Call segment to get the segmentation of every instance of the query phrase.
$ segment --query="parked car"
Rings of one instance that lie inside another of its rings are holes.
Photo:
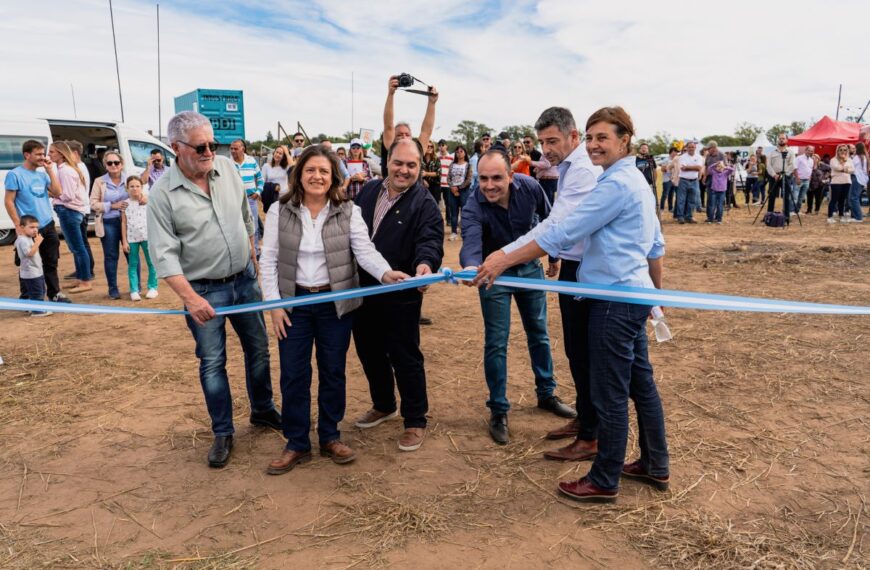
[[[100,149],[109,149],[117,151],[123,156],[126,168],[125,175],[141,174],[146,167],[152,149],[159,148],[165,154],[167,167],[174,162],[175,156],[170,147],[151,135],[132,128],[122,123],[110,121],[89,121],[58,119],[36,119],[28,120],[14,119],[12,120],[0,120],[0,184],[4,183],[7,172],[22,163],[21,146],[24,141],[30,139],[38,140],[47,145],[54,140],[74,139],[80,141],[91,156],[82,157],[84,162],[88,165],[102,169],[102,165],[96,165],[95,154]],[[0,245],[11,244],[15,239],[15,228],[5,208],[0,208]]]

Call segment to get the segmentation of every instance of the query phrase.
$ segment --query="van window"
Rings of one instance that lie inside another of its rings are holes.
[[[158,149],[163,153],[166,160],[166,165],[171,167],[175,157],[173,153],[159,146],[152,143],[143,141],[129,140],[128,142],[133,161],[136,166],[143,168],[147,167],[150,154],[153,149]]]
[[[0,170],[10,170],[22,164],[23,162],[22,146],[25,141],[30,140],[38,140],[48,147],[48,141],[47,137],[41,136],[26,136],[0,135]]]

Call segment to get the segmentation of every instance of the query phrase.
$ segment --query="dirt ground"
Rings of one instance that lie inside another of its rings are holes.
[[[866,370],[870,318],[667,310],[674,341],[650,346],[664,405],[672,460],[672,489],[663,495],[635,482],[624,482],[615,506],[583,506],[558,498],[554,492],[557,481],[582,476],[590,464],[548,462],[540,454],[554,445],[541,437],[564,421],[537,409],[524,337],[515,313],[509,355],[512,444],[499,448],[488,438],[482,358],[482,324],[476,291],[440,284],[428,292],[423,312],[435,322],[421,331],[430,395],[430,431],[422,449],[404,454],[395,447],[402,423],[394,421],[364,432],[352,427],[352,419],[369,407],[367,385],[352,347],[348,360],[348,403],[343,438],[358,451],[358,461],[342,467],[320,458],[283,476],[267,477],[264,469],[284,445],[280,433],[248,425],[241,353],[233,333],[229,334],[229,370],[235,397],[236,449],[227,469],[209,470],[205,460],[211,436],[190,335],[181,318],[57,315],[37,320],[7,311],[0,317],[0,475],[0,568],[348,568],[352,567],[483,568],[870,568],[870,428],[870,379]],[[800,227],[777,231],[755,224],[745,207],[729,213],[723,226],[663,224],[668,243],[665,282],[668,288],[859,305],[870,305],[870,224],[826,225],[824,217],[807,216]],[[563,349],[556,298],[549,296],[550,330],[560,395],[569,402],[575,397]],[[0,295],[15,296],[18,290],[11,248],[0,249]],[[75,301],[108,304],[100,270],[96,290]],[[167,308],[179,305],[169,288],[161,284],[161,298],[142,305]],[[447,242],[445,266],[456,267],[460,242]],[[279,363],[272,338],[272,381],[277,392]],[[72,259],[63,245],[62,274],[72,270]],[[92,237],[93,252],[100,258],[100,243]],[[632,436],[627,457],[637,457]]]

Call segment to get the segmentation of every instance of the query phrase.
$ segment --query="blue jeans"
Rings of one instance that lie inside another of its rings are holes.
[[[334,303],[329,302],[312,305],[297,307],[289,314],[292,325],[286,329],[287,337],[279,341],[280,367],[281,371],[280,380],[282,399],[282,422],[288,450],[303,452],[311,450],[309,435],[311,420],[312,347],[316,347],[316,355],[318,374],[318,408],[317,431],[320,445],[340,439],[339,423],[344,418],[346,398],[346,355],[349,348],[353,321],[353,312],[338,319]],[[296,297],[310,294],[307,290],[297,289]]]
[[[92,280],[95,275],[94,271],[95,265],[94,259],[88,237],[88,216],[83,216],[80,226],[82,240],[89,258],[89,273]]]
[[[22,294],[21,298],[36,301],[45,301],[46,288],[44,276],[32,278],[19,278],[20,286],[22,290]],[[31,311],[32,314],[40,314],[46,311]]]
[[[799,184],[796,184],[795,200],[792,204],[792,209],[791,211],[799,213],[803,204],[806,201],[807,193],[809,189],[809,180],[801,180]],[[800,180],[795,176],[795,182]]]
[[[618,490],[621,471],[624,463],[629,428],[628,399],[633,400],[638,420],[638,441],[640,449],[640,462],[646,473],[660,478],[669,475],[669,460],[662,405],[653,377],[653,369],[648,358],[648,343],[646,324],[650,306],[590,300],[589,315],[589,330],[597,333],[589,335],[591,398],[599,419],[598,451],[588,475],[593,484],[607,490]]]
[[[215,436],[228,436],[234,433],[232,400],[226,368],[226,322],[228,318],[239,339],[243,350],[247,392],[252,413],[265,413],[274,409],[270,371],[270,364],[267,333],[262,313],[254,312],[215,317],[198,326],[189,315],[184,317],[196,343],[196,356],[200,359],[199,373],[202,387]],[[249,263],[247,268],[233,280],[226,283],[208,283],[192,281],[190,286],[214,308],[257,302],[262,300],[253,264]]]
[[[668,211],[672,211],[673,209],[674,196],[676,189],[673,184],[670,180],[664,180],[662,184],[663,188],[660,204],[660,210],[664,210],[667,201]]]
[[[852,219],[859,220],[863,220],[864,216],[861,204],[861,197],[865,187],[858,183],[856,176],[852,175],[851,180],[852,180],[848,198],[848,202],[851,213]]]
[[[58,217],[63,235],[69,249],[73,256],[74,263],[75,267],[76,277],[79,281],[90,281],[93,277],[90,266],[90,258],[81,234],[81,222],[84,217],[83,213],[55,204],[54,209]]]
[[[455,196],[449,188],[444,192],[446,204],[447,217],[453,234],[457,234],[457,228],[459,223],[460,211],[464,206],[470,191],[468,188],[459,191],[459,196]]]
[[[696,206],[696,193],[699,193],[699,185],[698,180],[692,180],[681,178],[677,190],[677,199],[674,211],[674,218],[679,219],[685,218],[691,220]]]
[[[104,230],[104,235],[101,240],[104,256],[104,269],[108,285],[108,291],[109,295],[115,297],[120,295],[117,280],[117,271],[119,259],[121,239],[121,221],[119,216],[118,218],[106,219],[103,220]]]
[[[719,192],[711,190],[708,193],[706,209],[707,221],[714,221],[721,222],[722,218],[726,192]]]
[[[510,405],[506,395],[507,385],[507,348],[510,335],[511,297],[515,299],[525,332],[536,388],[536,393],[539,400],[552,396],[556,387],[547,326],[546,295],[543,291],[525,290],[496,285],[488,290],[480,288],[479,293],[485,328],[484,365],[485,375],[490,394],[487,404],[493,414],[503,414],[508,412]],[[534,261],[508,269],[503,275],[539,279],[544,279],[543,269],[539,260]]]

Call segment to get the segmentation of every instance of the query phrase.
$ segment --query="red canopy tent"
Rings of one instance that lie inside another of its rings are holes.
[[[816,154],[820,156],[827,154],[833,156],[836,150],[836,146],[840,144],[855,144],[863,139],[861,131],[862,124],[835,120],[826,115],[809,129],[801,134],[789,138],[788,146],[801,146],[814,145]]]

